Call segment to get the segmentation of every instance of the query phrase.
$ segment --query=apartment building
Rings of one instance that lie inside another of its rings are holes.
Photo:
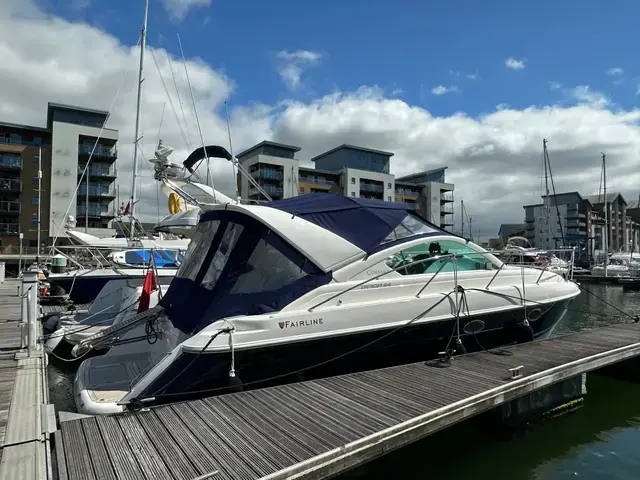
[[[107,112],[49,102],[44,127],[0,122],[0,247],[19,245],[19,234],[23,233],[23,246],[37,246],[38,216],[38,204],[40,208],[40,222],[41,242],[48,245],[51,239],[62,231],[70,215],[76,219],[78,227],[85,228],[88,233],[102,237],[112,235],[115,231],[108,226],[115,215],[115,190],[113,184],[116,178],[115,162],[117,157],[116,145],[118,138],[117,130],[102,128],[108,116]],[[87,175],[79,186],[77,197],[73,198],[83,171],[93,151]],[[38,165],[40,161],[42,173],[40,199],[38,195]]]
[[[444,173],[446,167],[422,172],[397,179],[390,171],[390,160],[394,153],[344,144],[310,159],[315,167],[301,167],[295,155],[301,151],[299,147],[267,141],[263,141],[237,155],[238,160],[257,182],[274,200],[313,192],[329,192],[353,197],[405,202],[415,207],[422,215],[445,228],[453,226],[453,195],[454,185],[445,182]],[[238,186],[242,197],[254,200],[262,200],[260,192],[245,178],[238,176]]]
[[[604,245],[604,235],[608,232],[608,248],[611,252],[631,249],[632,245],[637,245],[640,238],[640,224],[626,217],[626,202],[620,193],[609,193],[606,200],[599,195],[582,196],[576,191],[541,197],[544,203],[525,206],[525,237],[535,246],[539,248],[551,249],[563,246],[577,246],[593,255],[603,251]],[[608,229],[605,225],[604,211],[605,205],[607,209]]]

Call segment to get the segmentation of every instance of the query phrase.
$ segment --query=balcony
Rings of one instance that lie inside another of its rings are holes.
[[[312,184],[321,185],[333,186],[336,182],[322,177],[304,176],[300,176],[299,178],[299,182],[303,182]]]
[[[360,191],[371,192],[380,193],[384,193],[384,187],[381,185],[372,184],[366,183],[362,183],[361,181],[360,186]]]
[[[19,235],[19,233],[20,227],[18,223],[0,223],[0,236],[15,236]]]
[[[452,214],[453,214],[453,206],[447,205],[441,207],[440,212],[441,215]]]
[[[115,147],[111,148],[101,145],[97,145],[94,150],[94,144],[86,144],[80,143],[78,146],[78,152],[79,156],[87,156],[98,157],[113,160],[117,159],[117,151]]]
[[[9,169],[13,169],[22,170],[22,159],[19,155],[13,154],[8,154],[0,154],[0,168]]]
[[[20,193],[22,189],[21,181],[19,179],[11,178],[0,178],[0,192],[9,192]]]
[[[272,185],[261,185],[262,188],[269,196],[281,198],[283,194],[283,188]],[[249,190],[249,195],[257,195],[261,194],[257,188],[251,186]]]
[[[31,140],[25,140],[19,135],[12,135],[9,137],[0,136],[0,144],[6,144],[26,146],[34,146],[36,147],[45,146],[41,137],[37,137],[39,141],[34,140],[30,141]]]
[[[397,195],[401,195],[418,196],[421,194],[421,191],[417,191],[403,188],[396,188],[395,190],[395,194]]]
[[[89,185],[88,193],[89,197],[108,198],[115,198],[116,196],[115,189],[109,186],[103,185]],[[87,195],[87,186],[83,183],[78,190],[78,195],[81,197]],[[1,179],[0,182],[1,185]]]
[[[441,192],[440,194],[440,198],[441,202],[452,202],[454,201],[453,196],[453,192]]]
[[[283,181],[283,173],[277,170],[273,169],[259,169],[251,172],[252,177],[266,180],[270,180]]]
[[[89,177],[108,179],[116,179],[117,175],[117,171],[115,166],[96,165],[89,165],[88,172]],[[87,164],[78,164],[78,176],[81,176]]]
[[[92,205],[90,204],[87,212],[87,207],[82,204],[77,206],[77,216],[83,216],[88,215],[89,217],[110,218],[115,217],[114,212],[110,211],[108,205]]]
[[[0,212],[6,213],[19,214],[21,210],[20,206],[20,202],[16,201],[0,201]]]

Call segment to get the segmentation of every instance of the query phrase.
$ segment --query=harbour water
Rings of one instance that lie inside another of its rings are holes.
[[[343,476],[377,479],[399,478],[486,479],[559,479],[578,478],[623,480],[640,478],[640,404],[640,381],[636,384],[589,374],[584,406],[576,412],[548,421],[515,438],[504,439],[489,432],[476,421],[464,422],[399,451],[390,454],[364,467]],[[557,335],[629,320],[614,307],[606,304],[600,298],[632,315],[640,311],[640,292],[623,293],[620,286],[588,285],[584,286],[595,295],[583,293],[574,301],[566,315],[553,334]],[[73,410],[72,388],[73,372],[60,370],[51,364],[49,375],[51,397],[58,410]]]

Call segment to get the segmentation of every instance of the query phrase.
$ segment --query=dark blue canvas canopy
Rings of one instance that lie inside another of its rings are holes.
[[[308,292],[331,281],[332,275],[324,272],[276,233],[253,217],[232,210],[213,210],[203,214],[184,260],[164,297],[159,302],[167,311],[169,317],[174,326],[185,333],[194,333],[219,319],[236,315],[257,315],[280,310],[293,301]]]
[[[386,240],[393,241],[399,238],[406,238],[411,233],[418,235],[427,233],[434,234],[448,234],[445,231],[425,220],[414,212],[410,205],[400,202],[390,202],[352,197],[326,193],[314,193],[266,203],[262,205],[278,209],[305,219],[334,233],[357,246],[369,254]],[[395,238],[393,233],[402,223],[414,225],[415,232],[409,232],[405,227]]]

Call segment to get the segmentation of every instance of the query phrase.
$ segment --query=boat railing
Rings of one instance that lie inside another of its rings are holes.
[[[392,273],[418,265],[443,260],[435,271],[421,287],[415,296],[418,298],[450,261],[453,263],[453,270],[455,289],[457,291],[457,279],[458,275],[457,260],[466,257],[476,257],[493,256],[493,252],[474,252],[472,253],[460,254],[456,253],[436,255],[404,264],[366,279],[337,293],[308,308],[309,312],[347,293]],[[531,264],[524,264],[523,260],[521,261],[522,271],[522,284],[524,287],[524,267],[540,269],[540,273],[535,283],[537,284],[541,281],[544,274],[548,269],[550,263],[538,266]],[[506,263],[502,262],[484,288],[487,291],[500,272],[504,270]],[[572,266],[575,253],[573,249],[559,249],[555,250],[546,250],[546,252],[565,252],[570,253],[571,262],[568,266]],[[564,277],[569,280],[573,280],[573,268],[568,268],[569,277]],[[519,254],[524,258],[524,253]]]

